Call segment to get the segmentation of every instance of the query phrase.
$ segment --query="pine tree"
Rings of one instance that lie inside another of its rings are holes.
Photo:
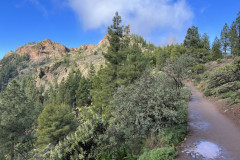
[[[236,19],[236,23],[237,35],[236,50],[236,54],[239,55],[240,55],[240,12],[239,12]]]
[[[221,45],[221,43],[218,37],[216,37],[213,43],[212,50],[212,59],[214,60],[218,60],[216,59],[222,58]]]
[[[79,82],[79,84],[78,88],[76,92],[76,103],[78,107],[86,106],[91,100],[90,95],[91,84],[90,80],[85,78],[84,76]]]
[[[38,138],[36,143],[37,147],[41,148],[42,149],[43,148],[50,143],[55,145],[59,142],[58,141],[63,139],[67,134],[76,129],[76,121],[75,116],[72,110],[72,107],[68,105],[64,104],[59,105],[53,104],[49,104],[45,106],[43,111],[38,118],[37,134]]]
[[[120,85],[124,85],[126,86],[133,83],[135,80],[139,78],[144,70],[145,70],[147,63],[146,59],[142,53],[141,48],[139,48],[138,44],[135,43],[135,44],[128,49],[127,57],[126,61],[122,67],[120,69],[119,74],[118,72],[119,78],[118,82]]]
[[[236,53],[237,55],[237,38],[238,40],[237,33],[236,22],[234,21],[231,26],[230,28],[229,35],[230,46],[231,50],[231,54],[235,55]]]
[[[66,92],[65,80],[64,77],[61,81],[60,86],[59,84],[58,92],[56,96],[56,104],[60,104],[64,103],[64,99]]]
[[[202,37],[201,38],[201,42],[202,44],[201,48],[203,48],[207,50],[210,50],[210,46],[209,37],[207,34],[208,33],[204,33]]]
[[[184,45],[186,48],[190,48],[191,47],[195,48],[199,48],[201,40],[200,37],[198,30],[198,27],[194,26],[193,26],[187,30],[187,35],[185,36]]]
[[[116,66],[120,64],[124,59],[124,55],[122,55],[120,51],[122,48],[122,44],[121,40],[123,37],[123,26],[120,25],[122,21],[121,18],[122,17],[118,15],[118,12],[116,12],[114,17],[113,20],[113,26],[112,24],[109,28],[108,26],[108,38],[110,45],[106,54],[104,54],[104,58],[112,65]]]
[[[51,84],[50,87],[48,95],[47,94],[48,99],[48,103],[51,103],[55,104],[56,102],[56,91]],[[47,92],[46,91],[46,93],[47,93]]]
[[[165,48],[167,48],[165,47],[163,48],[158,48],[157,51],[158,49],[158,54],[156,56],[156,64],[159,69],[162,69],[164,66],[166,62],[166,61],[169,57],[170,56],[167,52]]]
[[[12,81],[9,85],[5,92],[2,94],[0,104],[0,148],[4,154],[8,154],[11,158],[13,160],[16,155],[20,153],[17,152],[24,152],[24,145],[30,143],[32,140],[31,132],[29,132],[31,128],[35,118],[36,118],[34,114],[34,106],[29,102],[27,97],[24,93],[24,91],[20,89],[20,86],[16,81]]]
[[[121,67],[124,63],[126,59],[127,49],[126,47],[128,46],[123,35],[123,26],[121,26],[121,18],[118,14],[118,12],[117,11],[113,19],[113,24],[109,27],[108,28],[108,38],[110,45],[108,49],[107,53],[103,54],[106,61],[106,67],[100,70],[93,80],[93,88],[91,92],[92,99],[94,104],[98,109],[98,113],[102,114],[104,112],[106,113],[108,109],[107,107],[112,98],[114,92],[118,86],[119,76],[118,72],[119,72]]]
[[[92,81],[92,85],[93,89],[90,92],[90,94],[92,98],[93,103],[96,108],[96,112],[101,115],[107,117],[108,117],[110,112],[108,107],[109,103],[112,99],[113,94],[116,88],[116,81],[114,78],[114,69],[113,69],[110,67],[104,67],[106,68],[101,68],[98,72],[96,76],[95,75]],[[103,115],[104,114],[106,115]]]
[[[95,76],[96,72],[95,68],[93,64],[94,63],[90,63],[90,67],[88,73],[88,77],[91,79]]]
[[[227,53],[227,51],[229,47],[230,42],[229,41],[229,28],[226,22],[221,32],[221,41],[223,50],[226,55]]]

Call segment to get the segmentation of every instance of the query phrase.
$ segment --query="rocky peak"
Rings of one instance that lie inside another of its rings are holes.
[[[47,57],[51,58],[54,57],[58,58],[62,57],[65,53],[69,51],[69,49],[63,45],[60,44],[52,41],[50,39],[46,39],[44,40],[39,42],[35,44],[29,43],[24,46],[20,46],[15,52],[10,52],[4,56],[8,56],[14,53],[21,55],[28,54],[29,54],[31,60],[37,61],[37,60],[42,58],[43,57]]]
[[[106,33],[104,37],[100,42],[99,42],[97,46],[99,46],[97,48],[105,46],[109,46],[110,44],[108,39],[108,35]]]

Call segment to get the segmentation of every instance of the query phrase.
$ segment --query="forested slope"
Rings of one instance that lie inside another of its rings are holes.
[[[182,82],[185,78],[193,78],[198,82],[202,81],[205,94],[223,94],[227,95],[234,94],[230,100],[238,104],[239,80],[239,58],[235,58],[233,62],[227,66],[217,69],[213,72],[207,74],[205,64],[215,60],[220,61],[227,53],[234,57],[240,55],[240,14],[229,30],[225,24],[220,39],[216,38],[211,47],[207,33],[201,35],[196,26],[189,27],[183,44],[175,44],[159,47],[147,42],[140,36],[129,33],[129,26],[123,27],[121,23],[121,17],[116,13],[113,19],[113,23],[108,29],[108,35],[96,46],[87,46],[77,49],[66,49],[62,55],[54,56],[57,52],[53,48],[47,49],[52,42],[45,42],[29,44],[29,51],[35,51],[36,47],[31,46],[39,46],[39,54],[44,53],[43,61],[36,61],[31,58],[31,54],[27,56],[12,53],[1,61],[0,77],[1,84],[0,119],[0,159],[139,159],[168,159],[173,159],[177,154],[179,143],[184,139],[187,132],[187,103],[191,94]],[[234,89],[234,93],[228,92]],[[205,74],[199,77],[201,73]]]

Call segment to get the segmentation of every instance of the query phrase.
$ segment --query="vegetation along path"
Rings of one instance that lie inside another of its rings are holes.
[[[191,89],[192,93],[191,100],[189,103],[188,114],[190,133],[187,139],[181,147],[179,153],[178,160],[189,160],[194,159],[207,160],[211,159],[222,160],[240,160],[240,146],[239,148],[240,140],[240,132],[234,124],[228,119],[223,115],[219,113],[216,106],[205,98],[203,94],[198,91],[191,83],[187,83],[187,86]]]

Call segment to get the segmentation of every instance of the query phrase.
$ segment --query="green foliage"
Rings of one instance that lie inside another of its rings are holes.
[[[86,77],[82,77],[79,82],[78,88],[76,92],[76,103],[78,107],[85,106],[90,103],[91,99],[90,94],[91,85],[91,81],[90,80],[85,78]]]
[[[28,99],[24,93],[24,91],[20,89],[19,85],[16,81],[12,81],[9,85],[5,92],[1,95],[0,110],[0,150],[3,155],[8,155],[12,159],[19,154],[23,155],[30,150],[33,146],[33,138],[31,134],[31,128],[36,117],[34,107],[32,103]]]
[[[44,102],[44,96],[43,98],[42,94],[44,90],[44,87],[42,86],[41,85],[38,89],[36,86],[35,75],[26,75],[28,76],[24,76],[20,81],[21,81],[20,85],[22,90],[24,90],[26,95],[30,101],[34,103],[35,104],[43,104]]]
[[[99,119],[95,119],[94,121],[87,121],[81,124],[75,132],[74,134],[71,134],[66,137],[63,141],[61,141],[56,145],[51,154],[51,159],[63,159],[61,160],[70,159],[95,159],[94,157],[94,153],[97,146],[96,140],[97,140],[99,135],[104,133],[108,124]]]
[[[227,98],[228,102],[230,105],[236,103],[238,103],[239,99],[238,90],[239,92],[240,86],[240,77],[239,79],[240,73],[240,58],[235,58],[235,59],[231,64],[223,66],[216,68],[211,72],[205,72],[201,77],[203,82],[207,83],[206,84],[202,89],[204,93],[204,95],[209,96],[213,95],[215,96],[219,96],[223,98]]]
[[[229,28],[226,22],[221,32],[221,40],[222,48],[225,54],[227,54],[227,52],[229,48],[230,43],[229,38]]]
[[[7,86],[9,81],[14,78],[19,74],[17,68],[23,69],[22,68],[26,67],[27,60],[28,62],[29,60],[29,55],[19,56],[21,55],[15,54],[10,54],[12,55],[3,58],[0,62],[1,69],[0,70],[0,92],[4,91],[4,90]]]
[[[66,67],[69,67],[70,62],[70,58],[68,53],[65,53],[64,57],[63,58],[63,62],[64,62]]]
[[[128,87],[120,87],[114,96],[111,106],[113,107],[114,115],[118,124],[119,128],[124,134],[127,141],[132,142],[137,137],[143,137],[153,132],[153,133],[161,131],[161,129],[167,127],[177,124],[185,123],[186,119],[186,104],[181,98],[183,97],[175,89],[175,83],[164,74],[157,75],[153,75],[145,73],[140,80],[135,83],[135,85]]]
[[[162,148],[158,148],[148,151],[144,152],[139,158],[139,160],[174,160],[174,159],[177,155],[177,153],[174,148],[175,147],[166,147]]]
[[[124,64],[120,69],[119,74],[118,72],[119,78],[119,82],[118,80],[119,85],[127,85],[132,84],[135,80],[139,78],[144,70],[145,70],[147,63],[146,59],[142,53],[140,48],[139,48],[137,44],[133,44],[128,50],[127,58]]]
[[[108,38],[110,45],[108,48],[108,51],[105,55],[104,53],[104,58],[112,65],[117,65],[121,64],[121,63],[124,59],[125,58],[123,52],[120,52],[120,51],[122,48],[121,43],[121,39],[123,36],[123,26],[120,26],[122,19],[121,21],[121,16],[118,15],[118,12],[116,12],[114,17],[113,20],[113,26],[112,24],[109,28],[108,26]]]
[[[177,125],[173,125],[173,126],[163,129],[160,133],[159,136],[161,140],[161,141],[164,145],[165,146],[175,146],[181,143],[184,139],[186,135],[188,130],[187,127],[187,123],[184,124]]]
[[[150,42],[149,41],[147,48],[151,51],[152,51],[156,48],[154,44]]]
[[[78,69],[77,71],[71,71],[68,76],[66,80],[66,82],[64,78],[63,78],[58,88],[54,87],[55,88],[50,88],[50,93],[52,97],[50,101],[49,99],[49,103],[63,104],[61,103],[67,104],[75,108],[76,106],[76,93],[79,86],[79,81],[81,81],[81,86],[82,85],[87,85],[83,82],[89,83],[85,81],[84,82],[80,80],[82,79],[82,77],[81,73]]]
[[[234,21],[231,26],[229,32],[229,37],[231,52],[231,54],[236,55],[238,55],[238,51],[237,44],[238,43],[237,40],[238,40],[237,27],[236,22]]]
[[[195,48],[199,48],[201,42],[200,35],[198,31],[198,27],[194,26],[193,26],[187,30],[187,35],[185,36],[184,45],[186,48],[191,48],[191,47]]]
[[[204,33],[202,37],[201,35],[201,43],[200,47],[206,49],[206,50],[210,50],[210,46],[209,37],[207,34],[208,33]]]
[[[220,58],[222,58],[221,45],[221,41],[217,38],[219,37],[216,37],[213,43],[212,48],[212,60],[216,60]]]
[[[193,57],[187,56],[186,55],[182,55],[181,57],[175,58],[166,62],[169,64],[163,68],[165,69],[163,69],[166,74],[174,80],[176,89],[180,89],[183,86],[182,81],[183,79],[188,77],[189,75],[188,68],[193,66],[195,63],[195,61]]]
[[[145,39],[144,41],[144,38],[141,36],[134,34],[132,36],[131,34],[132,40],[133,38],[134,43],[140,44],[142,46],[140,47],[146,48],[147,47],[147,43]]]
[[[226,83],[212,90],[212,94],[218,94],[225,93],[231,91],[235,91],[239,89],[240,89],[240,83],[239,81],[236,81],[232,82]]]
[[[116,82],[114,79],[114,70],[109,67],[105,67],[100,69],[97,74],[93,79],[92,82],[93,88],[90,92],[90,94],[92,97],[93,104],[96,106],[96,112],[101,115],[103,115],[104,112],[107,117],[108,117],[110,113],[108,105],[111,100],[112,100],[112,96],[116,86]]]
[[[224,99],[229,97],[233,97],[235,92],[233,91],[229,91],[224,93],[223,93],[220,95],[222,99],[223,97]]]
[[[92,78],[96,75],[96,71],[94,66],[93,63],[90,63],[90,65],[88,73],[88,78],[92,80]]]
[[[43,111],[38,118],[38,126],[37,135],[38,137],[36,145],[40,148],[44,148],[47,144],[51,143],[53,144],[57,144],[59,140],[62,140],[65,136],[76,128],[76,121],[75,116],[70,106],[68,105],[63,104],[59,105],[53,104],[49,104],[47,105],[46,105]]]
[[[191,69],[192,73],[197,74],[202,74],[208,69],[204,66],[206,65],[200,64],[198,64],[194,66],[189,68],[190,71]]]

